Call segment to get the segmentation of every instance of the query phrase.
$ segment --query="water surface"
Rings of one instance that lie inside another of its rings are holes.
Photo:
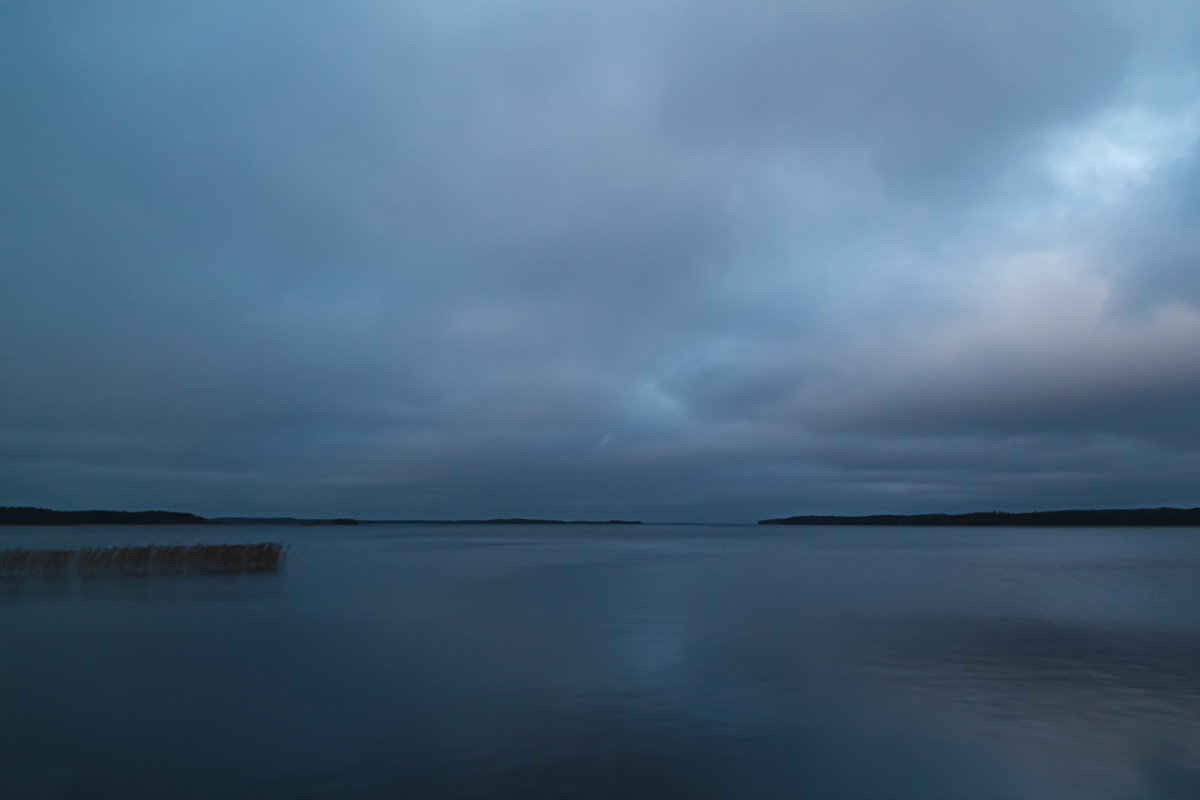
[[[43,798],[731,798],[1117,800],[1195,798],[1200,781],[1200,531],[1192,529],[1006,529],[639,526],[404,526],[333,527],[160,527],[11,528],[0,531],[0,547],[285,540],[290,558],[281,574],[0,580],[0,797]]]

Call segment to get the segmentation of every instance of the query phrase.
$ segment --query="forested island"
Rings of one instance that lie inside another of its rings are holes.
[[[1200,508],[1184,509],[1164,507],[1160,508],[1069,510],[1012,513],[999,511],[952,514],[877,515],[857,516],[811,515],[761,520],[759,525],[846,525],[869,526],[979,526],[1002,527],[1137,527],[1200,526]]]

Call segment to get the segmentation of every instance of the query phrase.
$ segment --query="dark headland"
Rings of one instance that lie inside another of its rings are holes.
[[[1139,527],[1200,526],[1200,508],[1183,509],[1163,507],[1161,508],[1069,510],[1012,513],[999,511],[953,514],[878,515],[856,516],[812,515],[762,520],[757,524],[786,525],[920,526],[1033,527]]]
[[[472,519],[462,520],[363,520],[343,518],[251,517],[246,516],[206,518],[192,513],[154,510],[150,511],[122,511],[100,510],[65,511],[34,507],[0,506],[0,525],[42,525],[51,526],[74,525],[302,525],[310,526],[327,525],[392,524],[492,524],[544,524],[549,525],[582,524],[637,525],[641,521],[621,520],[605,520],[601,521],[522,518]]]
[[[164,525],[187,524],[209,524],[209,520],[191,513],[155,510],[147,511],[121,511],[99,510],[64,511],[33,507],[6,507],[0,507],[0,525]]]
[[[0,525],[38,525],[53,526],[76,525],[311,525],[350,525],[359,524],[357,520],[346,518],[324,519],[309,519],[290,517],[229,517],[207,518],[193,513],[157,510],[141,511],[88,510],[70,511],[55,510],[37,507],[6,507],[0,507]]]

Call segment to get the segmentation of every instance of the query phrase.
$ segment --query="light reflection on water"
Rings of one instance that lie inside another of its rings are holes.
[[[0,798],[551,797],[1081,798],[1111,800],[1194,798],[1200,769],[1200,530],[789,529],[746,527],[370,527],[352,528],[164,528],[12,529],[0,532],[0,547],[285,540],[291,556],[282,574],[0,581]]]

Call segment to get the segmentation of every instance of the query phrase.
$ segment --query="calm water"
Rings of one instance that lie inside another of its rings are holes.
[[[0,546],[284,540],[291,556],[282,574],[249,576],[0,580],[0,798],[731,798],[1117,800],[1200,797],[1200,530],[866,529],[723,527],[485,527],[363,526],[356,528],[93,528],[1,530]]]

